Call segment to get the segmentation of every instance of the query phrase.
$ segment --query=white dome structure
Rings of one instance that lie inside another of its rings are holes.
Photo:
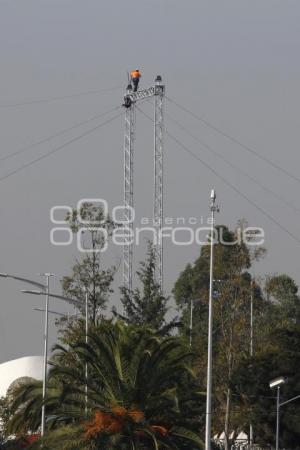
[[[42,380],[43,376],[43,356],[30,356],[20,358],[0,364],[0,397],[6,396],[8,390],[13,383],[20,379],[25,378],[31,378],[39,380]]]

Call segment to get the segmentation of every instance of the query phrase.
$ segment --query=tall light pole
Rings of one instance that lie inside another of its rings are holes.
[[[250,296],[250,355],[252,358],[253,354],[253,326],[254,322],[253,311],[253,281],[251,278],[251,283],[250,287],[251,291]]]
[[[286,377],[278,377],[270,382],[269,385],[271,389],[276,388],[277,388],[277,392],[276,411],[276,450],[279,450],[279,442],[280,422],[280,405],[281,407],[280,400],[280,386],[288,382]]]
[[[300,399],[300,395],[298,395],[291,398],[281,403],[280,402],[280,397],[279,399],[277,395],[277,420],[278,426],[277,424],[278,434],[277,440],[278,444],[277,445],[279,446],[279,427],[280,409],[281,407],[297,400]],[[287,382],[287,378],[286,381],[284,382]]]
[[[210,273],[209,296],[209,306],[208,329],[208,349],[207,372],[207,388],[206,411],[206,418],[205,441],[205,450],[211,450],[211,425],[212,403],[212,349],[213,327],[213,274],[214,252],[214,237],[215,217],[215,213],[219,210],[215,203],[216,199],[216,195],[215,190],[212,190],[210,200],[211,198],[210,212],[211,210],[211,233],[210,240],[211,238],[210,247]]]
[[[88,291],[86,286],[85,288],[85,338],[86,346],[88,343]],[[88,401],[88,366],[86,361],[85,368],[85,378],[86,382],[85,389],[85,414],[87,417],[88,407],[87,409]]]
[[[49,281],[50,273],[47,279],[47,284],[45,285],[36,281],[10,274],[4,273],[0,273],[0,277],[13,279],[19,281],[21,281],[39,288],[42,289],[41,295],[46,293],[46,303],[45,326],[45,342],[48,335],[48,310],[49,288]],[[45,380],[45,361],[47,361],[47,347],[45,343],[44,356],[44,360],[43,383],[43,398],[42,415],[41,424],[42,422],[41,430],[41,434],[44,435],[45,415],[44,401],[46,389]]]
[[[45,319],[44,342],[44,351],[43,374],[43,389],[42,394],[43,402],[42,407],[41,430],[41,436],[44,436],[45,430],[45,402],[46,398],[47,380],[47,375],[48,353],[48,320],[49,298],[49,288],[50,278],[54,274],[46,273],[42,275],[46,277],[46,285],[45,308]]]
[[[53,294],[49,292],[49,283],[50,277],[54,275],[49,273],[40,274],[46,277],[46,284],[43,284],[36,281],[10,274],[4,273],[0,273],[0,278],[8,278],[23,282],[30,285],[37,287],[40,289],[39,291],[35,290],[23,290],[20,292],[24,293],[36,295],[46,295],[45,310],[45,323],[44,346],[44,356],[43,379],[43,403],[42,407],[41,430],[41,434],[44,435],[45,427],[45,402],[47,386],[47,371],[48,337],[48,324],[49,304],[49,297],[53,297],[58,299],[63,300],[75,306],[81,305],[83,304],[79,300],[73,299],[59,295]]]
[[[253,280],[251,277],[250,292],[250,356],[252,359],[253,355]],[[253,446],[253,426],[251,422],[250,424],[249,436],[250,446],[250,450],[252,450]]]
[[[49,313],[52,313],[60,315],[60,313],[49,311],[47,304],[49,301],[49,297],[59,299],[71,304],[76,307],[83,305],[81,301],[56,294],[50,293],[48,288],[47,293],[46,308],[41,311],[45,311],[45,335],[44,358],[44,364],[43,387],[43,399],[42,414],[42,418],[41,435],[45,430],[45,403],[47,387],[47,370],[48,336],[48,317]],[[86,289],[85,294],[85,339],[87,344],[88,336],[88,293]],[[22,293],[34,295],[44,295],[44,291],[30,290],[21,290]],[[86,404],[85,409],[87,413],[87,363],[86,365],[85,373],[86,379],[86,383],[85,390],[86,394],[85,399]],[[46,367],[46,373],[44,372]],[[40,309],[36,309],[40,311]],[[64,314],[61,315],[65,316]]]

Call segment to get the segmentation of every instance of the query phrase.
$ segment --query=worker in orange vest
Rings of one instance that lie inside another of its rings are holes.
[[[141,79],[141,74],[139,70],[137,69],[131,72],[131,77],[134,88],[134,92],[136,92],[138,88],[140,77]]]

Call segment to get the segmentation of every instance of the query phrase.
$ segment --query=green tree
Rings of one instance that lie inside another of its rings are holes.
[[[83,303],[82,312],[84,311],[84,305],[85,293],[87,289],[90,315],[90,319],[95,322],[97,318],[106,308],[109,296],[112,292],[112,284],[116,270],[115,266],[108,269],[102,268],[102,251],[107,243],[112,231],[115,226],[109,217],[105,215],[102,208],[89,203],[84,203],[79,211],[75,209],[67,217],[71,230],[79,236],[81,240],[81,247],[86,250],[82,259],[76,261],[75,265],[73,266],[71,275],[63,277],[62,282],[63,295],[80,300]]]
[[[255,314],[254,346],[256,354],[264,354],[268,351],[272,352],[274,349],[274,341],[271,337],[277,329],[287,328],[299,324],[300,312],[300,305],[298,293],[298,288],[294,280],[285,274],[280,274],[276,275],[268,275],[261,282],[260,297],[264,296],[256,307]]]
[[[127,323],[135,325],[142,325],[146,324],[156,330],[161,330],[166,328],[166,319],[165,317],[168,310],[167,304],[168,300],[161,292],[160,287],[155,278],[156,258],[154,248],[150,242],[148,245],[147,257],[146,261],[140,264],[141,268],[137,273],[142,289],[138,288],[131,291],[127,289],[121,288],[122,297],[121,299],[124,309],[124,318]],[[169,326],[175,325],[176,319]]]
[[[7,425],[10,415],[10,411],[8,397],[1,397],[0,400],[0,445],[2,445],[6,442],[7,436]]]
[[[246,427],[250,418],[254,428],[254,442],[260,445],[275,445],[276,415],[276,391],[269,389],[269,381],[279,376],[288,376],[288,383],[281,388],[281,398],[282,402],[300,394],[300,377],[299,373],[300,355],[299,349],[300,343],[300,325],[291,325],[287,327],[274,329],[269,335],[269,339],[272,343],[272,347],[268,346],[265,350],[255,354],[253,358],[245,357],[241,358],[233,373],[232,380],[232,387],[234,394],[234,403],[239,412],[239,422],[242,427]],[[300,428],[299,424],[300,410],[300,401],[298,400],[282,407],[281,412],[280,441],[280,448],[286,448],[300,450]]]
[[[298,287],[295,282],[292,278],[285,274],[281,274],[270,277],[267,279],[265,288],[268,300],[272,302],[274,306],[273,309],[277,316],[282,318],[279,320],[283,323],[285,322],[294,323],[300,323],[300,300],[298,294]]]
[[[238,427],[238,423],[232,413],[232,402],[231,379],[234,368],[243,353],[249,354],[250,342],[250,300],[252,279],[249,270],[253,261],[264,253],[263,249],[257,248],[253,253],[239,238],[239,227],[233,231],[224,226],[217,227],[220,240],[214,247],[214,291],[213,295],[214,305],[214,325],[213,340],[214,362],[214,408],[213,425],[216,432],[225,431],[225,449],[230,448],[229,436],[234,426]],[[198,354],[196,366],[202,379],[206,377],[207,345],[208,305],[210,253],[210,245],[202,246],[200,255],[193,265],[189,264],[176,281],[173,292],[177,303],[183,312],[183,320],[186,325],[185,329],[188,329],[190,299],[195,299],[193,345]],[[254,310],[260,309],[259,300],[262,296],[258,286],[255,290]]]
[[[41,389],[43,384],[29,377],[23,377],[16,380],[9,388],[5,397],[0,398],[0,424],[1,428],[0,449],[7,450],[15,450],[27,448],[31,445],[29,444],[39,437],[32,434],[28,434],[28,430],[27,423],[22,420],[18,428],[18,432],[12,434],[10,421],[13,414],[13,406],[15,395],[21,390],[25,389],[29,385],[39,383]],[[41,406],[40,404],[39,415],[39,421],[40,423],[41,410]]]
[[[121,322],[113,324],[103,321],[90,332],[88,345],[84,339],[66,347],[56,346],[59,362],[53,362],[49,375],[50,389],[46,404],[48,432],[45,438],[43,448],[56,450],[60,438],[60,449],[77,449],[75,442],[80,443],[80,448],[126,449],[198,449],[203,447],[197,434],[202,403],[190,362],[191,355],[180,339],[174,337],[160,338],[148,328],[128,326]],[[29,430],[38,430],[42,395],[40,383],[31,384],[20,387],[16,394],[12,408],[13,415],[10,421],[10,432],[16,432],[26,424]],[[88,385],[88,417],[85,413],[85,366],[87,362],[89,370]],[[73,366],[68,362],[73,359]],[[183,390],[183,385],[190,387]]]

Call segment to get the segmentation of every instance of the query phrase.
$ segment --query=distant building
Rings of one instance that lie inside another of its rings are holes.
[[[229,439],[231,443],[231,449],[238,450],[245,450],[249,448],[248,445],[248,435],[243,431],[238,432],[234,431],[233,430],[230,434]],[[225,432],[223,431],[220,435],[216,434],[213,438],[214,442],[218,445],[220,449],[224,449],[225,439]]]
[[[43,376],[43,356],[29,356],[20,358],[0,364],[0,397],[6,396],[8,389],[17,382],[27,378],[31,379],[42,380]]]

